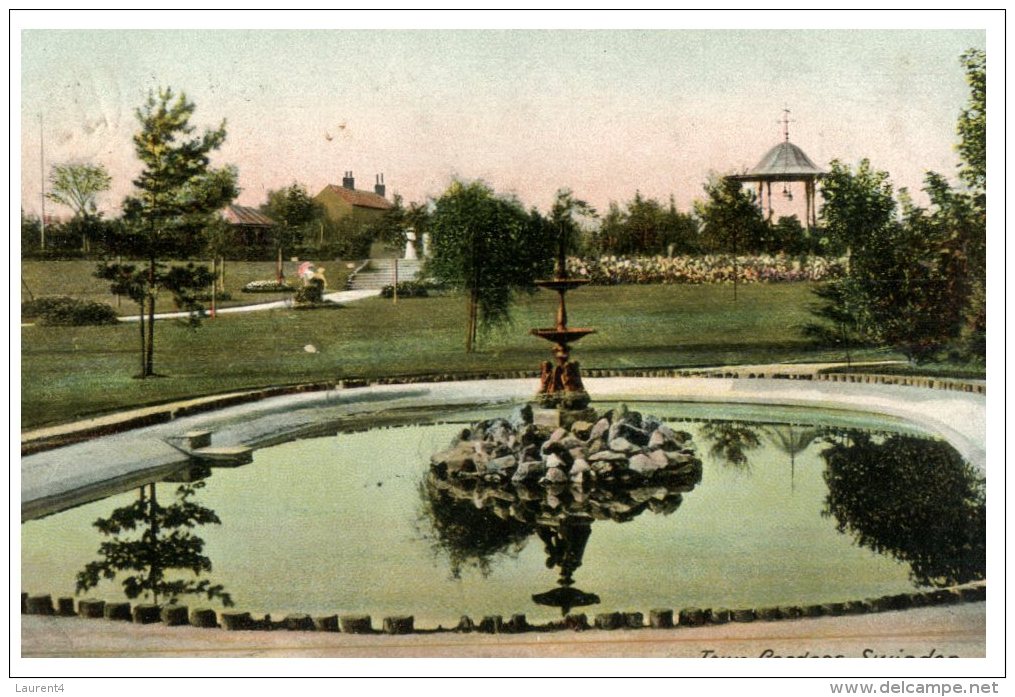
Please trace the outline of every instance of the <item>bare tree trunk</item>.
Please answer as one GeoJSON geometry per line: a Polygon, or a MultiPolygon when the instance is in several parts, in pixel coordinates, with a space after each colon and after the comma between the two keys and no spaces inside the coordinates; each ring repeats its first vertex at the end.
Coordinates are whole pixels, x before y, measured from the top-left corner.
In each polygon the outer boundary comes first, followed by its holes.
{"type": "Polygon", "coordinates": [[[476,296],[477,294],[476,289],[470,289],[468,301],[466,337],[466,352],[471,353],[474,348],[473,344],[475,333],[474,328],[476,320],[477,308],[476,296]]]}
{"type": "Polygon", "coordinates": [[[146,343],[145,309],[143,300],[139,302],[139,319],[138,323],[139,327],[140,345],[140,367],[139,378],[145,379],[146,349],[145,351],[146,343]]]}
{"type": "Polygon", "coordinates": [[[212,319],[216,318],[218,281],[217,274],[217,259],[213,256],[213,262],[211,290],[211,302],[210,315],[212,319]]]}
{"type": "Polygon", "coordinates": [[[280,285],[283,281],[283,271],[282,250],[281,245],[278,249],[277,257],[276,278],[277,281],[280,285]]]}
{"type": "Polygon", "coordinates": [[[149,263],[149,277],[147,301],[148,307],[148,322],[146,338],[145,355],[145,365],[143,373],[143,377],[154,376],[154,343],[155,305],[156,301],[155,288],[156,262],[154,258],[150,258],[149,263]]]}

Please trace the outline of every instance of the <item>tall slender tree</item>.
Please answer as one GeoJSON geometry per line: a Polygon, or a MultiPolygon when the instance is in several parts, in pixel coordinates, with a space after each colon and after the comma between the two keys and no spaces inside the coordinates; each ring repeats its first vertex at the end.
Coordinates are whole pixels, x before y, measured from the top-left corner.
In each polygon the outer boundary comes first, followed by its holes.
{"type": "Polygon", "coordinates": [[[210,155],[220,148],[226,137],[225,121],[216,129],[206,129],[202,135],[194,136],[195,127],[189,123],[196,106],[182,93],[176,95],[169,87],[150,94],[146,103],[135,112],[141,127],[133,138],[136,154],[144,167],[134,183],[135,192],[123,201],[124,234],[116,241],[117,253],[143,260],[143,266],[136,269],[120,265],[102,265],[97,275],[114,281],[113,290],[127,293],[141,305],[142,333],[141,379],[154,375],[154,320],[156,300],[160,290],[168,291],[182,304],[194,308],[193,291],[207,287],[212,276],[204,267],[169,265],[160,260],[181,259],[200,252],[205,241],[202,234],[214,215],[237,195],[235,166],[211,167],[210,155]]]}

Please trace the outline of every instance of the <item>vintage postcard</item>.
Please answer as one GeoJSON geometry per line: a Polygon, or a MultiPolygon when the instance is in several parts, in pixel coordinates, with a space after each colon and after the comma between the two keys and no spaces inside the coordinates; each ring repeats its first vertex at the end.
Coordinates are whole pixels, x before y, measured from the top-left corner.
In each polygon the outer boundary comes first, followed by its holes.
{"type": "MultiPolygon", "coordinates": [[[[138,675],[136,659],[161,658],[160,675],[277,676],[500,675],[491,658],[525,659],[517,675],[823,678],[806,689],[901,691],[996,691],[1005,651],[986,617],[1004,604],[1003,488],[986,473],[1004,466],[1003,449],[988,447],[988,399],[1002,412],[998,381],[987,384],[987,342],[1004,332],[995,292],[987,331],[988,265],[997,282],[1000,214],[987,215],[988,142],[1002,132],[1005,11],[957,12],[137,12],[12,12],[12,113],[18,135],[11,180],[21,225],[11,272],[18,364],[20,464],[11,486],[12,534],[12,677],[23,692],[75,678],[138,675]],[[561,658],[671,659],[570,664],[561,658]]],[[[990,148],[991,181],[1003,181],[1001,148],[990,148]]]]}

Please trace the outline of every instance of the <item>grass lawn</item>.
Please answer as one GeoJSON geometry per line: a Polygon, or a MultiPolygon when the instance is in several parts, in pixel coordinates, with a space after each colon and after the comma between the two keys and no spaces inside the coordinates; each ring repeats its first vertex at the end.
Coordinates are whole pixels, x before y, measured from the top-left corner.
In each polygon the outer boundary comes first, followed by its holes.
{"type": "MultiPolygon", "coordinates": [[[[22,261],[21,303],[30,300],[29,290],[33,297],[52,296],[67,296],[110,304],[122,315],[137,314],[137,306],[126,299],[119,299],[109,292],[109,282],[93,277],[98,262],[81,260],[53,261],[31,261],[22,261]]],[[[274,301],[290,297],[292,293],[242,293],[242,287],[253,280],[274,280],[276,265],[274,261],[226,261],[225,266],[225,289],[232,299],[218,302],[217,307],[224,307],[274,301]]],[[[347,267],[350,262],[334,261],[316,262],[326,268],[325,276],[328,280],[327,291],[342,290],[352,269],[347,267]]],[[[175,311],[171,296],[166,294],[157,300],[157,312],[175,311]]],[[[296,270],[300,262],[283,262],[283,273],[295,285],[296,270]]],[[[211,266],[211,261],[196,261],[197,265],[211,266]]]]}
{"type": "MultiPolygon", "coordinates": [[[[393,303],[377,297],[329,310],[279,310],[221,316],[193,330],[174,320],[156,324],[155,371],[166,376],[142,381],[131,378],[139,369],[138,326],[72,327],[22,327],[21,428],[69,421],[89,415],[240,388],[342,378],[466,371],[535,370],[549,356],[549,344],[529,335],[528,328],[552,325],[557,295],[544,291],[522,297],[513,309],[514,324],[482,336],[478,353],[464,354],[465,298],[457,293],[393,303]]],[[[574,357],[587,368],[679,367],[764,362],[844,360],[840,352],[816,350],[801,337],[798,327],[808,321],[812,284],[742,285],[736,303],[728,286],[637,286],[585,287],[568,295],[570,325],[593,326],[599,331],[575,345],[574,357]]]]}

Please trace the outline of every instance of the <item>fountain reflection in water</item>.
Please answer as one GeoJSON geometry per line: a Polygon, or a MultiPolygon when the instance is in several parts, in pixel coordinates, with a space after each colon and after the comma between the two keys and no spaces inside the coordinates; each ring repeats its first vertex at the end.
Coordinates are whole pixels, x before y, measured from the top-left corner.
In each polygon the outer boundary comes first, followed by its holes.
{"type": "Polygon", "coordinates": [[[560,608],[565,616],[572,608],[599,603],[599,596],[575,588],[575,573],[580,566],[595,521],[629,522],[646,511],[670,515],[682,504],[683,496],[702,480],[701,461],[694,457],[688,434],[671,430],[656,420],[622,408],[607,412],[595,425],[576,423],[571,431],[561,428],[551,433],[525,421],[524,409],[515,423],[500,418],[477,423],[460,433],[450,448],[434,455],[422,489],[440,546],[459,568],[463,559],[477,558],[479,567],[489,569],[490,535],[493,530],[504,530],[504,547],[534,533],[543,542],[547,567],[559,570],[558,588],[531,596],[536,603],[560,608]]]}

